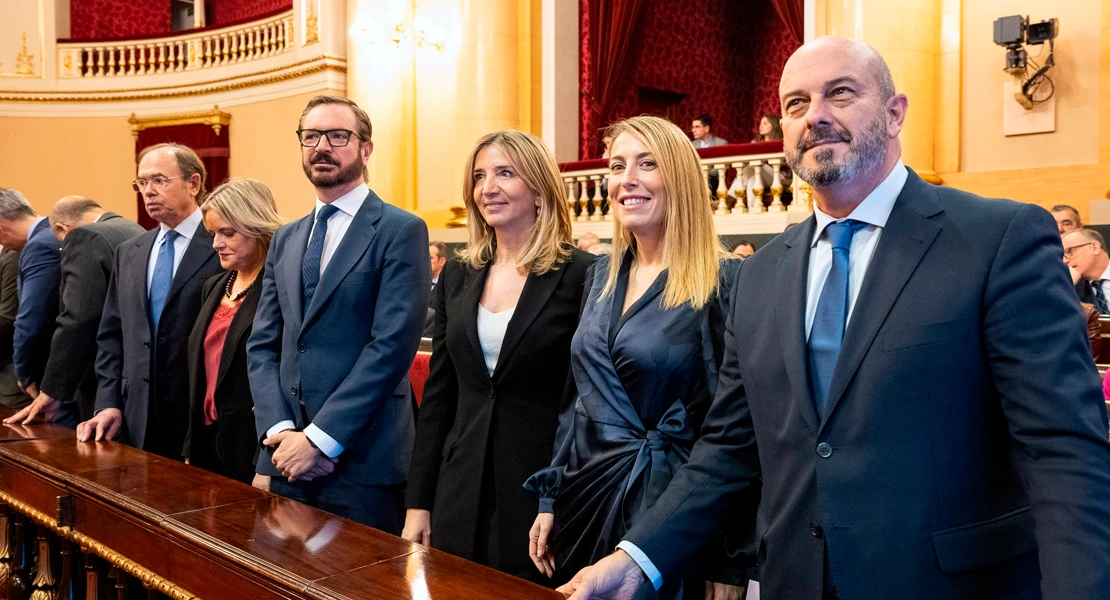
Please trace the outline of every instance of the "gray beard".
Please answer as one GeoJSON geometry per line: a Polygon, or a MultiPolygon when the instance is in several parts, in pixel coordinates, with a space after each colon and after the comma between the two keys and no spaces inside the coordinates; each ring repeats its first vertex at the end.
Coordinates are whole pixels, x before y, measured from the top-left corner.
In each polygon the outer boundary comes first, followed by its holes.
{"type": "Polygon", "coordinates": [[[851,180],[885,163],[887,158],[887,148],[885,132],[885,117],[874,120],[862,135],[855,138],[849,143],[849,151],[843,162],[838,165],[834,160],[834,152],[831,148],[819,150],[814,154],[814,159],[817,164],[816,168],[809,168],[804,164],[803,153],[797,146],[786,152],[786,161],[796,175],[811,186],[824,187],[851,180]]]}

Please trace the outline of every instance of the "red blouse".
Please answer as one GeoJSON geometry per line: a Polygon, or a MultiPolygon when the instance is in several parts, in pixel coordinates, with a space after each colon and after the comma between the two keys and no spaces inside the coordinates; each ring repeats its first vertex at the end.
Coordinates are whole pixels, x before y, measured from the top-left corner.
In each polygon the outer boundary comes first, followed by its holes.
{"type": "Polygon", "coordinates": [[[225,306],[221,301],[211,319],[204,340],[204,362],[206,381],[206,387],[204,405],[204,419],[205,425],[211,425],[218,421],[218,415],[215,403],[214,396],[222,354],[229,327],[239,307],[238,303],[232,307],[225,306]]]}

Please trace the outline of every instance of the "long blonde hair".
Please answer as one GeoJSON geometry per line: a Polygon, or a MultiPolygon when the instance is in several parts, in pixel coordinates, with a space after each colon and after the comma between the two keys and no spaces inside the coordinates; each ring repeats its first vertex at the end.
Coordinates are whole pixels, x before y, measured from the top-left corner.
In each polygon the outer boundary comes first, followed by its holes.
{"type": "Polygon", "coordinates": [[[513,130],[489,133],[480,139],[468,158],[464,172],[463,199],[468,212],[469,244],[457,254],[474,269],[481,269],[495,257],[496,239],[494,229],[485,222],[474,200],[475,181],[473,172],[479,152],[488,146],[494,146],[504,153],[527,186],[540,200],[537,219],[518,259],[517,267],[536,274],[545,274],[570,257],[572,242],[571,224],[566,201],[566,194],[557,163],[541,139],[529,134],[513,130]]]}
{"type": "Polygon", "coordinates": [[[273,233],[284,223],[277,211],[276,204],[268,187],[259,180],[240,178],[231,178],[211,192],[200,207],[203,217],[210,211],[214,211],[237,232],[254,239],[264,262],[273,233]]]}
{"type": "MultiPolygon", "coordinates": [[[[663,294],[662,307],[669,309],[688,303],[695,309],[703,308],[717,289],[720,258],[730,257],[715,232],[708,188],[703,177],[697,154],[684,132],[668,120],[652,116],[638,116],[613,124],[606,133],[615,143],[619,135],[631,135],[641,141],[653,155],[667,195],[667,203],[665,219],[663,261],[669,271],[663,294]]],[[[601,298],[611,295],[615,289],[625,251],[630,248],[635,259],[637,250],[632,233],[618,220],[614,219],[613,248],[607,280],[601,298]]]]}

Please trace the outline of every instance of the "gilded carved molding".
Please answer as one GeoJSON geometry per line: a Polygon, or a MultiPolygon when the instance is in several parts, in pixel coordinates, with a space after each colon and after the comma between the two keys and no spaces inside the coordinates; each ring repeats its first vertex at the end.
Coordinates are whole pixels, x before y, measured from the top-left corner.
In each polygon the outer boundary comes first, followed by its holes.
{"type": "Polygon", "coordinates": [[[306,0],[307,5],[305,23],[305,36],[304,45],[308,45],[319,41],[318,24],[318,16],[316,8],[316,0],[306,0]]]}
{"type": "Polygon", "coordinates": [[[326,71],[346,74],[347,70],[345,60],[334,57],[321,57],[246,75],[210,81],[183,89],[150,87],[116,92],[91,91],[41,92],[18,92],[10,90],[0,90],[0,102],[117,102],[160,99],[197,96],[277,83],[326,71]],[[258,76],[267,73],[275,73],[268,76],[259,78],[258,76]],[[301,65],[307,65],[300,68],[293,68],[301,65]]]}
{"type": "Polygon", "coordinates": [[[217,136],[220,135],[221,129],[230,123],[231,115],[220,110],[215,105],[212,110],[208,111],[189,113],[167,116],[145,117],[136,117],[134,112],[128,120],[133,137],[137,140],[141,131],[152,128],[193,124],[204,124],[212,127],[217,136]]]}
{"type": "Polygon", "coordinates": [[[16,75],[34,75],[35,71],[35,59],[34,55],[28,52],[27,43],[27,36],[26,31],[23,31],[21,49],[19,53],[16,57],[16,75]]]}
{"type": "Polygon", "coordinates": [[[140,580],[146,588],[155,590],[174,600],[200,600],[198,597],[150,571],[133,561],[93,539],[69,527],[59,527],[55,519],[0,490],[0,502],[30,518],[35,522],[50,529],[60,536],[77,543],[83,552],[95,554],[110,563],[122,569],[130,575],[140,580]]]}

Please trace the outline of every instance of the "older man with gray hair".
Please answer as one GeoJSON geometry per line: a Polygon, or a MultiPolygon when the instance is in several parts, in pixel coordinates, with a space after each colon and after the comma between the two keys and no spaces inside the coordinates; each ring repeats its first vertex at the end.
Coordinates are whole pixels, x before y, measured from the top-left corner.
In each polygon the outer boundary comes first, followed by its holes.
{"type": "MultiPolygon", "coordinates": [[[[17,284],[19,307],[14,324],[13,347],[13,361],[16,377],[20,387],[32,398],[38,395],[38,387],[44,372],[49,354],[50,343],[58,311],[58,293],[60,278],[60,253],[59,244],[52,234],[45,217],[38,216],[26,198],[18,190],[0,187],[0,242],[4,247],[20,251],[17,284]]],[[[72,427],[77,424],[77,414],[60,416],[59,423],[72,427]]]]}

